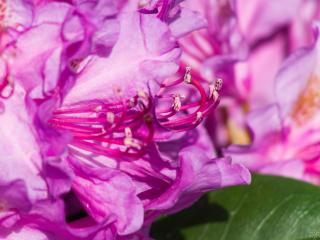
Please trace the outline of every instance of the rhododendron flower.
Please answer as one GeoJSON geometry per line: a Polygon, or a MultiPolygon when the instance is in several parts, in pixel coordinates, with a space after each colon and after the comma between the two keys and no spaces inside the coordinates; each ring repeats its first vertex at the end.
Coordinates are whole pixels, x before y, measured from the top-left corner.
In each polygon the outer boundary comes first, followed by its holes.
{"type": "MultiPolygon", "coordinates": [[[[173,138],[178,142],[185,138],[182,133],[177,135],[167,130],[183,131],[191,130],[198,125],[208,112],[217,105],[220,87],[219,83],[211,90],[215,97],[210,98],[210,90],[206,91],[192,76],[191,70],[187,69],[178,79],[169,78],[177,69],[177,62],[180,52],[177,48],[169,28],[154,15],[134,13],[124,13],[119,16],[121,30],[119,38],[110,56],[106,59],[98,56],[91,58],[79,75],[74,86],[66,96],[61,107],[54,112],[54,116],[50,121],[53,127],[71,131],[73,138],[70,144],[70,154],[69,161],[73,170],[76,175],[73,182],[73,189],[88,212],[95,220],[101,221],[112,212],[116,220],[117,231],[120,235],[131,234],[142,226],[144,211],[150,212],[150,216],[145,216],[145,222],[148,223],[161,213],[173,211],[189,205],[202,195],[202,184],[207,184],[204,189],[217,188],[238,183],[247,183],[249,179],[248,172],[239,165],[233,166],[230,161],[221,160],[221,164],[230,171],[230,179],[213,178],[208,183],[204,182],[190,192],[190,196],[184,192],[184,188],[192,188],[192,184],[196,184],[195,180],[174,187],[179,178],[182,161],[192,161],[189,153],[180,158],[177,154],[190,144],[177,149],[174,158],[170,156],[164,158],[158,147],[173,138]],[[200,103],[195,101],[185,104],[179,101],[177,89],[181,88],[186,94],[190,94],[189,84],[193,91],[199,91],[200,103]],[[166,205],[159,207],[161,196],[167,201],[166,205]],[[192,112],[185,114],[178,112],[182,108],[192,112]],[[158,139],[162,142],[157,148],[155,143],[158,139]],[[183,204],[175,204],[180,198],[183,204]],[[127,40],[131,36],[130,47],[127,40]],[[188,200],[181,199],[186,194],[188,200]],[[152,31],[157,25],[157,32],[152,31]],[[110,86],[107,90],[102,87],[110,86]],[[130,28],[125,27],[130,23],[130,28]]],[[[198,160],[198,174],[205,170],[202,164],[212,165],[212,177],[216,173],[220,177],[220,170],[216,166],[219,160],[211,160],[209,156],[214,152],[210,146],[207,155],[198,160]]],[[[193,175],[192,168],[184,176],[188,178],[193,175]]]]}
{"type": "Polygon", "coordinates": [[[273,0],[269,1],[261,0],[250,2],[239,0],[237,3],[237,14],[239,22],[239,28],[249,45],[250,49],[250,53],[245,61],[237,63],[235,71],[237,87],[242,97],[246,102],[251,110],[266,105],[275,101],[273,92],[274,90],[274,82],[275,76],[282,63],[288,55],[298,47],[304,47],[312,43],[311,25],[312,21],[316,19],[320,13],[317,1],[302,0],[292,1],[288,1],[288,3],[278,4],[278,2],[273,0]],[[267,65],[268,71],[265,71],[267,65]]]}
{"type": "MultiPolygon", "coordinates": [[[[1,74],[1,82],[0,89],[3,97],[10,96],[13,92],[13,88],[14,82],[20,81],[28,91],[32,91],[33,97],[42,97],[55,88],[59,80],[62,88],[64,83],[70,76],[70,71],[77,71],[79,61],[84,58],[89,54],[108,55],[118,36],[118,25],[115,16],[115,9],[112,8],[111,1],[75,1],[74,5],[61,2],[50,2],[32,6],[32,1],[17,1],[13,6],[24,12],[31,12],[32,17],[30,21],[20,22],[21,30],[18,35],[2,47],[0,64],[1,74]],[[89,15],[86,11],[90,12],[95,11],[95,16],[89,15]],[[41,73],[45,75],[47,79],[41,79],[41,73]],[[42,80],[44,85],[44,89],[40,89],[41,85],[42,80]],[[28,66],[33,63],[32,69],[28,66]],[[99,9],[98,13],[95,9],[99,9]]],[[[10,8],[4,13],[4,18],[8,16],[14,20],[20,16],[19,11],[11,13],[11,7],[4,2],[4,6],[10,8]]],[[[3,29],[5,30],[13,28],[9,26],[3,29]]]]}
{"type": "Polygon", "coordinates": [[[311,23],[319,14],[317,1],[309,1],[299,0],[281,4],[276,1],[260,0],[250,2],[246,1],[224,1],[190,1],[189,5],[203,12],[210,23],[209,34],[202,30],[191,34],[189,38],[193,37],[193,41],[181,41],[185,51],[185,59],[192,65],[197,65],[200,73],[205,79],[212,78],[212,74],[220,74],[226,82],[224,89],[228,95],[221,104],[220,111],[209,120],[210,131],[215,132],[217,146],[225,146],[229,143],[250,143],[250,138],[244,122],[248,111],[265,105],[275,101],[273,91],[274,81],[277,71],[288,54],[299,46],[304,46],[311,42],[309,27],[311,23]],[[225,119],[222,124],[221,118],[225,119]],[[216,128],[218,122],[220,127],[216,128]]]}
{"type": "MultiPolygon", "coordinates": [[[[95,226],[89,226],[74,224],[68,224],[65,219],[64,205],[62,200],[43,200],[32,203],[29,200],[28,193],[23,180],[17,180],[6,184],[0,185],[1,194],[0,197],[1,208],[0,221],[0,237],[3,239],[28,239],[26,238],[39,239],[61,239],[80,240],[101,239],[98,235],[99,231],[106,228],[111,223],[107,219],[103,224],[95,226]]],[[[113,239],[113,235],[109,235],[109,237],[102,239],[113,239]]]]}
{"type": "Polygon", "coordinates": [[[216,78],[221,76],[224,80],[224,92],[228,94],[237,95],[232,76],[232,64],[244,58],[246,54],[246,46],[242,36],[239,31],[235,9],[233,4],[228,1],[210,1],[205,0],[201,1],[190,1],[185,3],[187,7],[200,12],[205,16],[208,23],[208,27],[195,32],[185,37],[180,39],[183,51],[182,60],[183,64],[198,70],[194,74],[204,82],[211,83],[216,78]]]}
{"type": "Polygon", "coordinates": [[[180,60],[181,52],[177,41],[182,37],[205,26],[205,21],[195,12],[182,8],[174,1],[159,1],[155,4],[137,11],[129,10],[118,13],[110,0],[91,1],[30,1],[32,19],[20,33],[3,46],[0,69],[2,101],[1,130],[4,134],[2,156],[8,156],[12,161],[1,158],[9,175],[3,175],[4,184],[20,181],[25,184],[27,193],[25,197],[31,205],[21,221],[16,221],[10,228],[20,227],[21,234],[36,233],[40,236],[51,236],[69,239],[122,239],[147,238],[148,227],[159,215],[178,211],[192,204],[206,191],[250,182],[250,175],[247,169],[240,164],[233,164],[230,158],[216,158],[212,144],[202,122],[219,105],[222,80],[213,78],[209,81],[204,81],[195,70],[180,60]],[[88,216],[80,221],[67,224],[63,218],[62,205],[55,209],[58,218],[39,220],[43,225],[39,226],[30,220],[34,215],[32,209],[42,202],[58,202],[62,194],[72,192],[81,204],[88,216]],[[16,139],[12,132],[22,132],[24,138],[16,139]],[[53,229],[54,224],[61,224],[61,229],[53,229]],[[22,173],[13,171],[16,167],[22,173]]]}
{"type": "Polygon", "coordinates": [[[319,26],[315,26],[315,42],[311,47],[299,49],[290,56],[285,62],[279,71],[276,78],[276,96],[277,102],[268,106],[255,110],[249,115],[248,122],[254,137],[252,145],[248,146],[231,146],[226,151],[238,162],[242,162],[251,169],[255,171],[266,173],[289,176],[319,184],[319,153],[318,149],[319,145],[318,123],[319,119],[319,75],[318,71],[319,57],[319,26]]]}

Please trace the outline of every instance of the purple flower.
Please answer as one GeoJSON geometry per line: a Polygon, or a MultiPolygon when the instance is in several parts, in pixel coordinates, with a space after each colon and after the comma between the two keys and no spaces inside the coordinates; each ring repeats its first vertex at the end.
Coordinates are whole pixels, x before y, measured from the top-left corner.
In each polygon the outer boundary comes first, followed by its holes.
{"type": "MultiPolygon", "coordinates": [[[[17,180],[0,186],[1,193],[0,197],[1,201],[0,228],[0,237],[4,239],[24,239],[28,238],[37,239],[44,239],[48,240],[55,239],[86,240],[93,239],[101,229],[104,229],[110,222],[106,221],[103,225],[93,227],[81,226],[73,226],[65,221],[64,210],[64,203],[60,200],[43,200],[33,203],[29,202],[26,186],[23,180],[17,180]]],[[[104,238],[108,240],[112,238],[104,238]]]]}
{"type": "Polygon", "coordinates": [[[208,28],[197,31],[180,40],[183,50],[182,60],[188,65],[197,70],[197,75],[204,81],[212,81],[217,77],[221,77],[224,81],[223,93],[226,95],[214,117],[210,115],[208,127],[209,131],[213,133],[213,140],[218,147],[225,146],[230,143],[246,144],[250,142],[250,137],[246,128],[245,119],[248,111],[255,109],[275,101],[274,94],[274,82],[275,76],[281,64],[291,51],[299,46],[309,44],[311,38],[309,28],[313,19],[318,18],[318,2],[298,0],[280,6],[276,1],[257,0],[249,3],[245,1],[207,1],[191,1],[186,3],[190,8],[202,12],[209,24],[208,28]]]}
{"type": "Polygon", "coordinates": [[[182,8],[170,1],[160,1],[146,9],[117,13],[110,1],[92,1],[38,1],[32,8],[32,21],[27,24],[25,29],[3,48],[4,59],[0,64],[3,96],[1,121],[10,127],[1,129],[5,137],[1,156],[9,156],[14,162],[2,158],[10,177],[4,175],[4,183],[9,184],[15,181],[23,183],[27,192],[24,196],[31,203],[24,215],[23,209],[17,213],[21,219],[9,227],[22,226],[21,234],[37,233],[41,236],[63,236],[68,239],[128,239],[136,237],[146,238],[148,228],[154,219],[162,214],[175,212],[189,206],[207,191],[237,184],[249,184],[251,174],[240,164],[232,164],[230,158],[216,158],[208,135],[203,126],[203,121],[217,106],[220,100],[221,80],[208,82],[199,77],[197,72],[180,62],[181,51],[177,40],[190,32],[205,26],[205,21],[195,12],[182,8]],[[63,207],[59,200],[62,194],[72,191],[89,217],[68,225],[63,219],[63,207]],[[46,218],[47,211],[41,208],[43,202],[52,204],[55,217],[46,218]],[[54,208],[56,201],[60,207],[54,208]],[[21,132],[23,137],[16,139],[21,132]]]}
{"type": "Polygon", "coordinates": [[[317,25],[314,31],[315,41],[310,47],[297,50],[286,60],[277,74],[275,91],[277,101],[273,104],[261,108],[251,112],[248,118],[248,122],[253,134],[253,143],[249,146],[232,146],[227,149],[227,152],[232,155],[233,159],[244,164],[254,171],[273,174],[288,176],[319,184],[319,136],[318,138],[319,100],[318,88],[319,82],[318,70],[319,40],[319,26],[317,25]]]}
{"type": "Polygon", "coordinates": [[[243,37],[240,32],[234,4],[230,1],[211,1],[204,0],[200,1],[187,1],[185,5],[193,10],[198,11],[205,17],[209,27],[194,32],[186,37],[180,39],[183,51],[182,60],[185,65],[197,70],[196,77],[200,79],[203,82],[212,83],[215,79],[221,77],[224,81],[223,93],[237,97],[237,94],[232,74],[232,68],[234,63],[242,59],[247,55],[247,49],[243,37]]]}
{"type": "Polygon", "coordinates": [[[237,9],[239,24],[242,33],[245,37],[250,47],[250,52],[246,61],[237,63],[235,72],[236,76],[236,84],[241,95],[248,105],[251,110],[274,102],[274,82],[275,76],[282,63],[289,54],[298,47],[305,46],[312,43],[311,22],[318,17],[317,15],[318,3],[315,1],[308,1],[301,0],[293,1],[289,1],[280,6],[277,1],[256,0],[249,4],[245,1],[240,1],[237,1],[237,9]],[[266,64],[269,66],[265,72],[266,64]]]}
{"type": "Polygon", "coordinates": [[[297,15],[301,6],[308,1],[300,0],[286,0],[280,5],[277,1],[273,0],[255,0],[250,2],[250,4],[244,0],[237,0],[236,4],[240,27],[242,32],[246,36],[246,40],[251,44],[252,44],[260,40],[273,34],[273,33],[286,25],[291,23],[297,15]]]}
{"type": "MultiPolygon", "coordinates": [[[[20,82],[28,93],[32,94],[34,98],[42,98],[54,90],[59,83],[60,88],[64,89],[68,78],[72,77],[71,72],[77,72],[80,61],[90,54],[108,55],[118,36],[118,25],[115,15],[116,11],[112,6],[110,1],[104,1],[75,1],[74,5],[61,2],[51,2],[37,5],[33,5],[31,1],[17,1],[14,6],[24,12],[30,12],[31,17],[24,21],[25,26],[20,23],[21,27],[18,35],[3,46],[1,51],[3,57],[0,62],[0,67],[1,71],[0,88],[2,97],[9,97],[13,92],[14,86],[14,82],[20,82]],[[95,11],[95,15],[91,16],[88,12],[95,11]],[[32,69],[28,66],[32,64],[32,69]]],[[[69,78],[68,82],[73,82],[69,78]]]]}

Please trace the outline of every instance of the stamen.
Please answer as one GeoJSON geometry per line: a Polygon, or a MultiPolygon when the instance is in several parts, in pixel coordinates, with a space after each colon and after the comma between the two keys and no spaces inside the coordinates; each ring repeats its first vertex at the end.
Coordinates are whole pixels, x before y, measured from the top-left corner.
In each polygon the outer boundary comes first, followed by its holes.
{"type": "Polygon", "coordinates": [[[190,67],[186,67],[186,71],[184,76],[184,80],[185,82],[190,84],[192,79],[191,70],[191,68],[190,67]]]}
{"type": "Polygon", "coordinates": [[[151,100],[146,100],[147,94],[142,94],[141,97],[137,96],[133,99],[112,103],[102,100],[76,104],[71,106],[66,106],[55,111],[53,118],[48,122],[55,128],[72,132],[73,140],[70,144],[71,147],[81,149],[85,151],[104,156],[115,158],[127,159],[138,158],[145,154],[147,146],[153,138],[153,128],[152,119],[149,113],[151,110],[151,100]]]}
{"type": "Polygon", "coordinates": [[[173,104],[172,105],[173,109],[177,112],[180,110],[181,106],[181,96],[178,94],[177,94],[173,96],[174,100],[173,104]]]}
{"type": "Polygon", "coordinates": [[[218,78],[215,83],[215,89],[216,91],[220,91],[222,87],[223,83],[223,80],[219,78],[218,78]]]}
{"type": "Polygon", "coordinates": [[[102,111],[102,106],[100,105],[98,105],[95,109],[96,112],[98,112],[102,111]]]}
{"type": "Polygon", "coordinates": [[[197,112],[196,115],[196,122],[202,121],[203,115],[203,113],[201,112],[197,112]]]}
{"type": "Polygon", "coordinates": [[[131,147],[136,148],[140,150],[141,148],[139,141],[133,138],[132,132],[130,128],[128,127],[126,127],[125,130],[125,134],[124,145],[128,147],[131,147]]]}
{"type": "Polygon", "coordinates": [[[128,127],[126,127],[125,130],[125,134],[126,138],[132,138],[132,132],[130,128],[128,127]]]}
{"type": "Polygon", "coordinates": [[[113,124],[115,120],[115,116],[114,113],[110,112],[107,112],[107,119],[108,123],[113,124]]]}
{"type": "Polygon", "coordinates": [[[144,99],[148,99],[148,95],[145,91],[141,90],[138,90],[138,96],[144,99]]]}
{"type": "Polygon", "coordinates": [[[209,95],[208,97],[203,85],[207,83],[198,74],[196,78],[192,79],[190,67],[186,67],[183,77],[175,80],[168,80],[163,83],[161,88],[156,96],[159,100],[156,109],[156,115],[159,122],[162,126],[171,130],[182,131],[186,131],[194,128],[201,123],[204,118],[219,104],[219,92],[222,86],[222,79],[217,79],[215,83],[209,86],[209,95]],[[168,97],[164,94],[168,91],[182,91],[187,92],[187,95],[182,103],[182,98],[180,93],[171,93],[170,97],[168,97]],[[168,107],[168,99],[172,99],[173,96],[173,103],[170,101],[170,107],[168,107]],[[185,82],[189,84],[187,85],[180,84],[185,82]],[[201,98],[196,101],[197,96],[201,98]]]}
{"type": "Polygon", "coordinates": [[[213,101],[217,101],[217,100],[219,97],[219,91],[221,90],[223,82],[222,79],[218,78],[215,83],[210,85],[209,88],[209,98],[213,99],[213,101]]]}

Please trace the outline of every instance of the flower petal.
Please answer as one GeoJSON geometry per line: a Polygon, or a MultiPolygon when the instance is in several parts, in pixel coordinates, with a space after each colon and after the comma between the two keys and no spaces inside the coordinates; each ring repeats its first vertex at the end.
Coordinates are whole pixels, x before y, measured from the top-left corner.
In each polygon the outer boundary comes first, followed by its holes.
{"type": "Polygon", "coordinates": [[[120,89],[127,96],[131,96],[136,95],[138,90],[148,91],[146,86],[150,85],[151,89],[158,85],[156,81],[161,82],[164,78],[173,74],[177,69],[176,63],[179,52],[167,26],[154,16],[135,13],[120,14],[119,20],[120,22],[120,32],[119,39],[113,49],[112,52],[108,58],[98,57],[93,57],[78,78],[76,84],[66,97],[65,104],[78,102],[84,100],[107,98],[115,98],[115,89],[120,89]]]}
{"type": "Polygon", "coordinates": [[[155,210],[167,212],[173,212],[178,211],[190,205],[201,196],[204,192],[229,186],[241,184],[250,184],[250,174],[248,170],[240,164],[232,164],[230,158],[222,158],[210,159],[208,157],[195,147],[189,147],[180,152],[180,168],[174,184],[164,193],[158,198],[150,203],[146,208],[151,210],[155,210]]]}
{"type": "Polygon", "coordinates": [[[143,207],[141,202],[136,195],[136,191],[131,180],[127,175],[116,170],[105,168],[82,167],[78,164],[76,171],[76,175],[73,182],[73,188],[82,203],[88,212],[96,221],[101,222],[109,218],[114,219],[116,228],[119,235],[126,235],[135,232],[142,226],[143,220],[143,207]]]}

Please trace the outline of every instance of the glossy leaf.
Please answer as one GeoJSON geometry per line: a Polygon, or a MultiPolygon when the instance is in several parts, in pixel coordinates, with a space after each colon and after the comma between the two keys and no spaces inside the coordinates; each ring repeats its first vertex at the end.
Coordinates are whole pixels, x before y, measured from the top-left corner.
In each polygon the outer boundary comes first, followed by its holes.
{"type": "Polygon", "coordinates": [[[320,239],[320,188],[309,184],[286,178],[270,176],[254,175],[251,186],[239,186],[212,192],[206,195],[190,208],[172,216],[162,218],[152,226],[152,236],[158,240],[270,240],[313,240],[320,239]]]}

